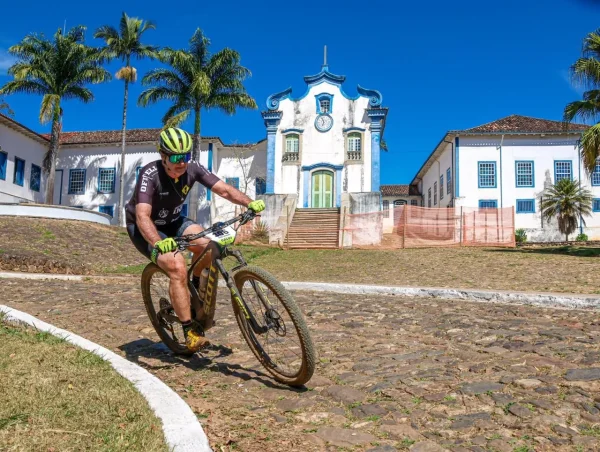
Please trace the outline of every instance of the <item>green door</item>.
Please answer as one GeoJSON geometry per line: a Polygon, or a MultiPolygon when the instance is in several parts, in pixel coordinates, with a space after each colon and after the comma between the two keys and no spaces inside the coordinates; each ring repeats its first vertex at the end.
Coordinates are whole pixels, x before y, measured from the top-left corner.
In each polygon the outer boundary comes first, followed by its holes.
{"type": "Polygon", "coordinates": [[[312,208],[331,208],[333,205],[333,172],[323,170],[321,171],[317,171],[312,174],[312,208]]]}

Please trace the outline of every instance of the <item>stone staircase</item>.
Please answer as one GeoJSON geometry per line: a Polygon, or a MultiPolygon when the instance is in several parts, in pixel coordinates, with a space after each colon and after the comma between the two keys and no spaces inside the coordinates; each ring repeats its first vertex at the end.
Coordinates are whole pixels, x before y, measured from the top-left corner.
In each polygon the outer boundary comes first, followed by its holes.
{"type": "Polygon", "coordinates": [[[285,243],[286,248],[291,249],[335,249],[339,248],[339,232],[340,208],[327,209],[315,208],[303,208],[301,209],[296,209],[292,222],[289,228],[285,243]]]}

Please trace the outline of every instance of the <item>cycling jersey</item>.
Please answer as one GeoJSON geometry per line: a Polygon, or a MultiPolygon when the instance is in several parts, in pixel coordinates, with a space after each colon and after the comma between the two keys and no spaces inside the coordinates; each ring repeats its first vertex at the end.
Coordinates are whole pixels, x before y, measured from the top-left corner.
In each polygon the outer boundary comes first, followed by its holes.
{"type": "Polygon", "coordinates": [[[126,206],[126,224],[135,224],[136,220],[135,208],[138,203],[146,203],[152,206],[151,218],[157,227],[165,226],[179,219],[186,198],[194,183],[199,182],[210,190],[220,179],[197,162],[193,161],[189,162],[185,173],[176,180],[168,176],[161,160],[157,160],[146,165],[140,169],[133,196],[126,206]]]}

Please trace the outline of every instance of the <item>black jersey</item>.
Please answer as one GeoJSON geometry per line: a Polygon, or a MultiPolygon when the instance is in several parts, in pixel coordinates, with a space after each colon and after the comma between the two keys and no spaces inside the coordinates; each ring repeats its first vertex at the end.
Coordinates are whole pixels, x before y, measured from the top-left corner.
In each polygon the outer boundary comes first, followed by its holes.
{"type": "Polygon", "coordinates": [[[185,173],[176,180],[169,177],[160,159],[146,165],[140,169],[137,183],[132,197],[126,206],[126,224],[132,224],[136,222],[135,210],[138,203],[146,203],[152,206],[151,218],[157,227],[167,225],[179,219],[182,208],[189,192],[196,181],[211,189],[220,179],[197,162],[193,161],[189,162],[185,173]]]}

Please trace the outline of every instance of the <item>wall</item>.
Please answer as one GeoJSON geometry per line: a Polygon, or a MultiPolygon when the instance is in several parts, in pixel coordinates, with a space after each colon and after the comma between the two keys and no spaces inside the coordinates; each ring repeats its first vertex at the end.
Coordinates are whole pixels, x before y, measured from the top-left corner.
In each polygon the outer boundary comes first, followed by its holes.
{"type": "Polygon", "coordinates": [[[452,144],[447,143],[440,156],[434,161],[432,165],[423,177],[422,185],[423,205],[425,207],[429,207],[428,200],[428,192],[431,187],[431,207],[448,207],[452,201],[452,191],[448,194],[447,185],[447,170],[449,167],[452,172],[452,144]],[[440,200],[440,175],[443,175],[444,183],[443,192],[443,196],[440,200]],[[434,184],[437,183],[437,193],[435,198],[434,196],[434,184]],[[437,197],[437,203],[434,203],[437,197]]]}
{"type": "Polygon", "coordinates": [[[52,218],[59,219],[78,220],[98,223],[106,225],[110,224],[111,220],[110,216],[98,212],[81,209],[62,206],[27,204],[20,203],[16,204],[0,203],[0,215],[15,216],[22,216],[42,218],[52,218]]]}
{"type": "Polygon", "coordinates": [[[3,124],[0,124],[0,151],[7,153],[6,172],[6,176],[4,180],[0,179],[0,202],[19,202],[24,201],[43,202],[45,198],[45,192],[46,180],[42,169],[41,174],[40,191],[33,191],[30,186],[32,163],[42,168],[43,158],[50,144],[45,142],[31,138],[3,124]],[[15,165],[15,157],[25,160],[25,168],[23,182],[23,187],[14,183],[15,165]]]}
{"type": "Polygon", "coordinates": [[[421,196],[382,196],[382,202],[386,201],[389,203],[387,211],[384,207],[382,210],[383,214],[383,233],[392,233],[394,226],[400,220],[394,217],[394,201],[405,201],[409,206],[413,200],[417,202],[417,206],[421,207],[421,196]]]}

